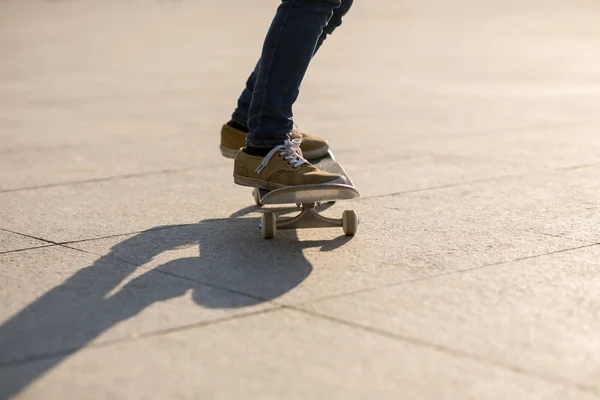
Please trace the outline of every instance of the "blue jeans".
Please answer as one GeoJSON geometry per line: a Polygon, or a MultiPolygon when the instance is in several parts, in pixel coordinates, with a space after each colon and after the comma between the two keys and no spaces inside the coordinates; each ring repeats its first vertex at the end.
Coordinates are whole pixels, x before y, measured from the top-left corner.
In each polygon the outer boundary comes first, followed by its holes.
{"type": "Polygon", "coordinates": [[[292,107],[298,96],[301,82],[313,56],[325,40],[342,22],[342,18],[351,7],[353,0],[282,0],[267,34],[263,47],[261,56],[254,70],[247,81],[246,86],[238,101],[238,105],[232,116],[232,120],[250,129],[246,137],[246,145],[256,147],[272,147],[282,144],[286,140],[293,127],[293,118],[292,107]]]}

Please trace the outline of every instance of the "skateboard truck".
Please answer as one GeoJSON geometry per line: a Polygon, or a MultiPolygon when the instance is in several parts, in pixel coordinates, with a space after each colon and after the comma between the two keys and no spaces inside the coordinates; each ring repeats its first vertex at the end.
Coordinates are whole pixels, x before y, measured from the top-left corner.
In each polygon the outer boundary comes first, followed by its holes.
{"type": "Polygon", "coordinates": [[[345,178],[345,183],[295,186],[269,190],[255,188],[253,192],[255,203],[259,206],[267,204],[296,204],[300,209],[300,213],[293,217],[284,217],[278,218],[273,211],[264,210],[259,226],[264,238],[273,238],[278,229],[321,228],[342,227],[344,234],[351,236],[357,232],[359,220],[357,214],[354,210],[347,210],[342,213],[342,218],[331,218],[321,215],[318,211],[321,203],[334,202],[340,200],[351,200],[359,197],[359,193],[353,185],[348,175],[330,151],[324,156],[310,162],[320,170],[341,175],[345,178]]]}
{"type": "Polygon", "coordinates": [[[354,210],[348,210],[344,211],[341,218],[329,218],[318,213],[316,203],[301,203],[301,213],[293,217],[281,218],[278,219],[274,213],[269,211],[265,211],[262,216],[259,226],[264,238],[274,238],[277,229],[323,228],[338,227],[342,227],[345,235],[352,236],[357,232],[359,220],[357,214],[354,210]]]}

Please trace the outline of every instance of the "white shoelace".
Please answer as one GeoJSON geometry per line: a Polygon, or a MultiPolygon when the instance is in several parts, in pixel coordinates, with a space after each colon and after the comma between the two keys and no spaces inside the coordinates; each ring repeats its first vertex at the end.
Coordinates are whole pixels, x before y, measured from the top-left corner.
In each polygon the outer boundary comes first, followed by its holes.
{"type": "Polygon", "coordinates": [[[274,154],[279,153],[282,158],[295,168],[297,168],[303,164],[307,163],[307,160],[303,158],[302,153],[300,148],[301,140],[299,139],[294,139],[292,140],[286,140],[284,144],[277,146],[270,151],[265,157],[259,166],[255,171],[259,175],[267,165],[274,154]]]}

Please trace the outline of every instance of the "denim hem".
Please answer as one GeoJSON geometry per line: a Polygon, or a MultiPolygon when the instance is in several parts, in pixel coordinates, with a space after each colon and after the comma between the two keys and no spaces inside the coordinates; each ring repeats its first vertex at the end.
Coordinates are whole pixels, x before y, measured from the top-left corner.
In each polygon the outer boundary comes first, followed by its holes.
{"type": "Polygon", "coordinates": [[[231,117],[232,121],[233,121],[247,128],[248,127],[248,123],[247,118],[245,118],[239,113],[237,111],[233,113],[231,117]]]}

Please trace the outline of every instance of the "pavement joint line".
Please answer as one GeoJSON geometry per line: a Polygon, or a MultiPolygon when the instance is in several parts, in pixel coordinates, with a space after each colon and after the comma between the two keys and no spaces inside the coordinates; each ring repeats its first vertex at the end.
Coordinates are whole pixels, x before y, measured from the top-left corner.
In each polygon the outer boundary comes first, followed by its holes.
{"type": "Polygon", "coordinates": [[[298,307],[289,306],[288,308],[314,317],[323,319],[346,326],[382,336],[395,340],[426,348],[459,358],[466,359],[482,364],[489,365],[532,378],[538,379],[554,384],[558,383],[565,386],[596,395],[600,395],[600,388],[592,385],[568,380],[561,377],[530,369],[525,368],[520,366],[486,358],[479,355],[463,351],[411,336],[395,333],[335,317],[327,314],[323,314],[298,307]]]}
{"type": "Polygon", "coordinates": [[[41,249],[41,248],[54,247],[58,245],[50,244],[46,244],[48,245],[43,245],[32,247],[20,249],[10,250],[6,251],[2,251],[1,250],[0,255],[12,254],[13,253],[22,252],[30,250],[41,249]]]}
{"type": "MultiPolygon", "coordinates": [[[[173,229],[180,228],[188,224],[178,224],[174,225],[160,227],[155,227],[137,231],[121,233],[114,234],[103,236],[72,240],[57,242],[52,242],[48,240],[38,239],[50,242],[56,245],[64,245],[80,243],[92,241],[108,239],[123,236],[128,236],[146,232],[173,229]]],[[[36,239],[38,238],[24,234],[18,233],[7,230],[5,231],[12,233],[30,237],[36,239]]],[[[5,230],[5,229],[0,228],[0,230],[5,230]]],[[[292,208],[295,210],[297,208],[292,208]]]]}
{"type": "MultiPolygon", "coordinates": [[[[365,288],[343,293],[336,294],[308,300],[294,304],[300,306],[338,299],[375,291],[385,289],[402,286],[424,281],[436,279],[463,273],[467,273],[488,268],[525,260],[547,256],[559,253],[572,251],[590,247],[600,246],[600,243],[593,243],[580,246],[527,256],[478,266],[450,271],[439,274],[434,274],[387,284],[375,287],[365,288]]],[[[388,263],[383,263],[383,265],[395,266],[399,265],[393,261],[388,263]]]]}
{"type": "Polygon", "coordinates": [[[392,197],[435,190],[450,188],[474,184],[514,178],[519,178],[532,175],[542,175],[557,172],[561,172],[566,171],[600,166],[600,163],[593,163],[589,164],[585,164],[559,168],[546,170],[540,170],[517,174],[499,175],[495,177],[483,178],[475,180],[459,182],[443,185],[429,187],[396,192],[392,193],[361,197],[356,200],[357,202],[388,197],[392,197]]]}
{"type": "Polygon", "coordinates": [[[1,231],[9,232],[10,233],[21,236],[26,237],[51,244],[52,245],[58,245],[59,243],[50,240],[22,233],[3,228],[0,228],[1,231]]]}
{"type": "MultiPolygon", "coordinates": [[[[518,126],[490,129],[455,131],[448,134],[443,137],[429,137],[425,139],[410,140],[404,143],[410,144],[436,142],[443,140],[450,140],[458,138],[475,136],[478,137],[489,134],[502,133],[525,130],[532,131],[556,130],[560,129],[578,127],[593,127],[598,124],[592,121],[592,124],[585,123],[557,124],[541,126],[518,126]]],[[[85,148],[90,146],[90,143],[73,143],[71,144],[54,147],[49,146],[43,147],[35,146],[29,148],[25,146],[9,149],[0,150],[0,156],[7,155],[27,153],[56,152],[67,150],[85,148]]],[[[175,123],[182,126],[187,126],[196,127],[198,123],[190,121],[178,121],[164,120],[159,123],[175,123]]],[[[352,152],[359,149],[355,147],[342,150],[345,152],[352,152]]]]}
{"type": "MultiPolygon", "coordinates": [[[[432,142],[437,143],[441,141],[450,141],[461,138],[480,137],[492,134],[527,131],[534,131],[532,132],[558,130],[568,128],[595,128],[600,124],[600,120],[598,121],[593,120],[585,123],[561,123],[538,126],[515,126],[509,127],[466,130],[456,130],[449,132],[442,136],[434,136],[443,131],[426,131],[425,134],[432,135],[425,138],[420,138],[412,140],[410,138],[402,143],[409,144],[427,144],[432,142]]],[[[363,147],[349,147],[343,150],[346,153],[351,153],[363,147]]]]}
{"type": "Polygon", "coordinates": [[[123,236],[128,236],[146,232],[180,228],[186,224],[179,224],[177,225],[151,228],[133,232],[121,233],[104,236],[89,238],[73,240],[61,242],[56,243],[59,245],[64,245],[80,243],[99,240],[108,239],[123,236]]]}
{"type": "Polygon", "coordinates": [[[81,180],[60,182],[42,185],[7,189],[0,189],[0,194],[35,190],[78,185],[94,183],[99,183],[116,180],[122,180],[138,178],[148,176],[153,176],[179,173],[202,169],[206,168],[206,166],[202,167],[193,167],[178,169],[167,169],[131,174],[116,175],[108,177],[87,179],[81,180]]]}
{"type": "MultiPolygon", "coordinates": [[[[473,130],[459,130],[449,133],[442,137],[434,136],[423,139],[411,140],[403,143],[410,144],[436,142],[447,140],[452,140],[458,138],[465,138],[474,136],[479,137],[483,135],[527,130],[528,131],[536,131],[557,130],[567,128],[573,128],[596,127],[600,121],[591,121],[588,123],[572,123],[554,124],[538,126],[518,126],[473,130]]],[[[27,153],[34,153],[53,151],[59,151],[89,147],[90,143],[75,143],[56,147],[35,147],[29,148],[23,147],[14,149],[0,150],[0,155],[27,153]]],[[[183,126],[197,127],[197,122],[193,121],[169,120],[157,121],[160,123],[177,124],[183,126]]],[[[343,151],[351,153],[359,148],[348,148],[343,151]]],[[[428,132],[434,134],[436,132],[428,132]]]]}
{"type": "MultiPolygon", "coordinates": [[[[42,241],[49,243],[48,245],[41,246],[37,246],[21,249],[5,251],[0,253],[3,254],[12,252],[19,251],[33,250],[46,247],[58,246],[69,247],[65,245],[98,240],[108,239],[116,237],[133,235],[145,232],[153,231],[157,231],[165,229],[169,229],[178,228],[183,226],[186,224],[181,224],[172,226],[151,228],[143,230],[126,233],[122,233],[98,237],[82,239],[60,242],[56,242],[17,232],[1,228],[0,230],[18,235],[23,236],[42,241]]],[[[76,248],[71,248],[75,250],[81,250],[76,248]]]]}
{"type": "MultiPolygon", "coordinates": [[[[578,238],[573,238],[556,234],[534,230],[530,230],[521,228],[517,228],[513,227],[511,229],[522,232],[528,233],[532,233],[537,235],[553,237],[555,238],[574,241],[575,242],[579,242],[585,244],[594,245],[599,243],[591,242],[589,241],[584,239],[578,238]]],[[[477,223],[474,221],[469,221],[469,222],[473,223],[477,223]]]]}
{"type": "Polygon", "coordinates": [[[514,133],[523,131],[536,132],[558,130],[569,128],[596,128],[600,123],[600,121],[592,121],[589,123],[568,123],[538,126],[518,126],[499,128],[493,128],[477,130],[455,131],[440,137],[429,137],[422,140],[414,140],[406,142],[408,144],[415,144],[419,143],[423,144],[434,143],[438,143],[442,141],[451,141],[457,139],[469,138],[474,137],[478,138],[500,133],[514,133]]]}
{"type": "Polygon", "coordinates": [[[31,363],[38,362],[58,357],[63,357],[77,352],[108,347],[118,344],[136,341],[136,340],[150,338],[160,336],[167,334],[185,331],[236,320],[248,318],[280,310],[288,307],[282,306],[275,306],[275,307],[231,315],[207,321],[202,321],[164,329],[137,334],[133,334],[126,337],[119,338],[102,341],[95,343],[90,343],[82,347],[72,347],[66,348],[52,352],[35,355],[19,359],[12,360],[5,362],[0,362],[0,371],[31,363]]]}
{"type": "Polygon", "coordinates": [[[73,144],[71,145],[65,145],[57,147],[37,147],[25,148],[27,147],[19,148],[15,148],[3,150],[0,150],[0,156],[18,154],[32,154],[41,153],[54,152],[73,149],[84,148],[89,146],[85,144],[73,144]]]}
{"type": "MultiPolygon", "coordinates": [[[[22,249],[6,251],[9,252],[31,250],[44,247],[49,247],[53,245],[66,247],[70,248],[70,247],[66,245],[107,239],[124,236],[128,236],[146,232],[181,228],[187,224],[178,224],[169,226],[151,228],[138,231],[128,232],[96,237],[81,239],[57,242],[52,241],[21,233],[1,228],[0,229],[7,232],[46,242],[50,244],[50,246],[38,246],[22,249]]],[[[103,256],[98,254],[94,253],[89,253],[94,255],[103,256]]],[[[82,250],[77,248],[71,248],[76,250],[82,250]]],[[[0,252],[1,255],[5,252],[0,252]]]]}
{"type": "Polygon", "coordinates": [[[425,139],[423,143],[433,142],[437,142],[445,140],[453,140],[459,138],[477,137],[486,136],[489,134],[507,133],[511,132],[528,131],[535,131],[533,132],[558,130],[568,128],[596,127],[600,122],[600,121],[592,121],[589,123],[562,123],[537,126],[518,126],[498,128],[492,128],[477,130],[455,131],[456,134],[451,134],[443,138],[437,138],[425,139]]]}
{"type": "MultiPolygon", "coordinates": [[[[42,185],[4,189],[0,189],[0,194],[27,191],[46,189],[50,188],[70,186],[119,180],[133,179],[148,176],[153,176],[186,172],[204,169],[208,166],[198,166],[179,169],[167,169],[131,174],[116,175],[108,177],[60,182],[42,185]]],[[[373,199],[427,191],[447,188],[471,184],[524,176],[549,173],[598,166],[600,163],[590,163],[592,164],[579,165],[547,170],[541,170],[517,174],[501,175],[494,177],[480,179],[443,185],[384,194],[364,197],[359,198],[357,201],[373,199]]]]}

